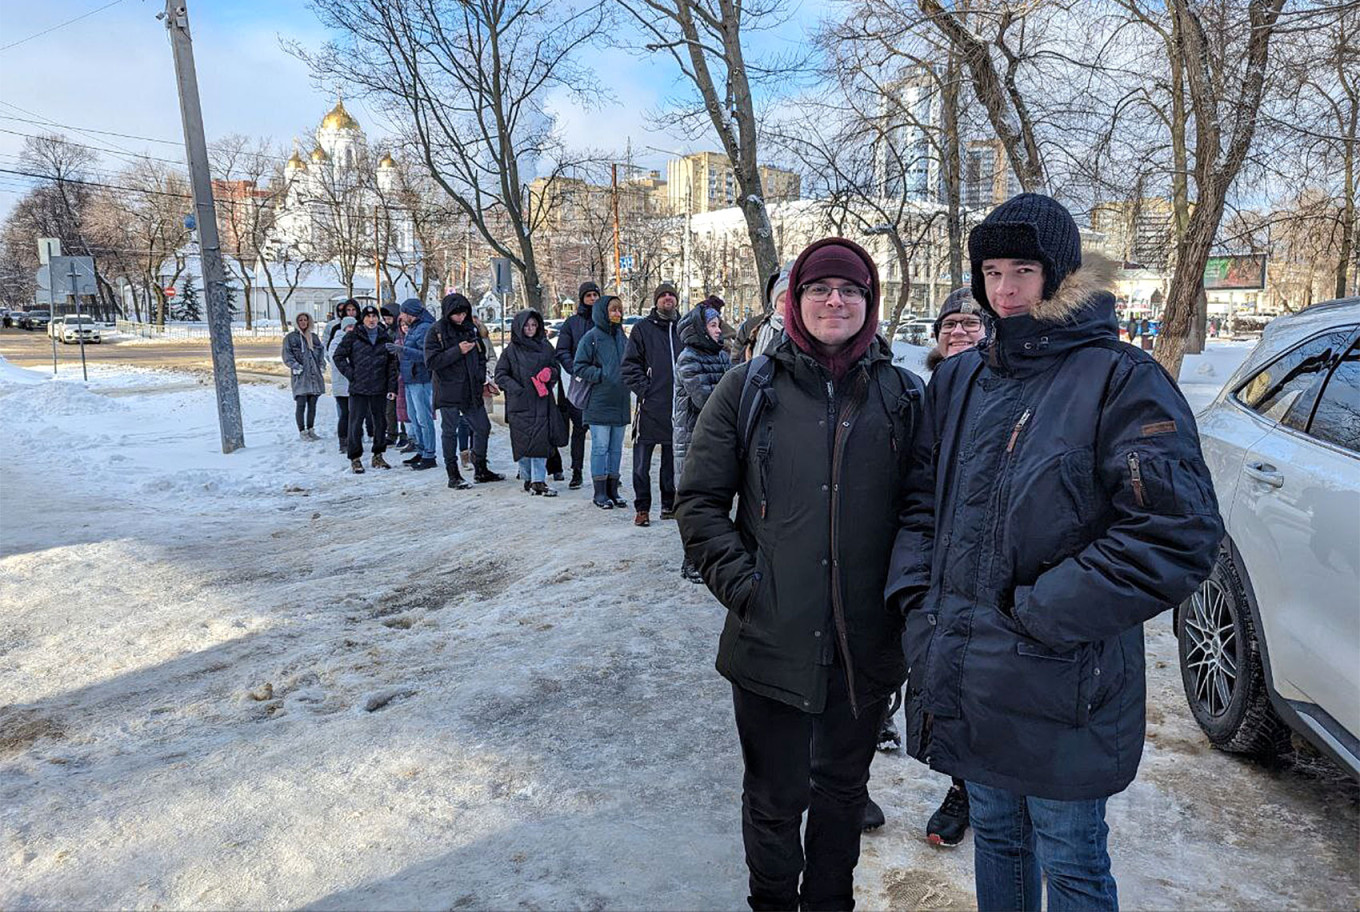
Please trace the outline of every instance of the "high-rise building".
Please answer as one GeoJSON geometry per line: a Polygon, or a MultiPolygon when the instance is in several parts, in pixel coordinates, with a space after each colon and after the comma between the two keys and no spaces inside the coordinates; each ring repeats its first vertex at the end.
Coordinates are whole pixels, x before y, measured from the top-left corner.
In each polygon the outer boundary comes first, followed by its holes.
{"type": "MultiPolygon", "coordinates": [[[[665,186],[669,214],[697,214],[731,207],[737,204],[739,189],[733,167],[725,154],[714,152],[701,152],[668,161],[665,186]]],[[[758,166],[767,204],[799,199],[801,190],[800,177],[793,172],[769,166],[758,166]]]]}
{"type": "Polygon", "coordinates": [[[937,202],[943,198],[942,173],[937,144],[931,137],[940,127],[941,111],[937,81],[931,69],[924,65],[911,68],[904,77],[891,84],[878,100],[878,133],[874,145],[875,186],[879,195],[885,198],[903,198],[920,202],[937,202]]]}
{"type": "Polygon", "coordinates": [[[1094,206],[1091,217],[1091,228],[1105,235],[1104,253],[1112,259],[1160,271],[1170,268],[1174,233],[1174,208],[1171,200],[1161,197],[1143,197],[1134,199],[1104,202],[1094,206]]]}
{"type": "Polygon", "coordinates": [[[1004,146],[999,139],[968,141],[962,159],[962,185],[961,201],[964,208],[989,210],[1022,191],[1021,185],[1012,168],[1004,146]]]}

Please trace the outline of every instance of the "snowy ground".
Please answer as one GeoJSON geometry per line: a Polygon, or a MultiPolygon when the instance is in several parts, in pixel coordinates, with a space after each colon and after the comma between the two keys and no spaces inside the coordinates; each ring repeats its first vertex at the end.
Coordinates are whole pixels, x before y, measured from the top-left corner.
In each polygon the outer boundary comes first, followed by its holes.
{"type": "MultiPolygon", "coordinates": [[[[448,492],[441,472],[350,475],[331,441],[297,442],[288,393],[267,383],[242,385],[249,448],[230,457],[219,454],[211,388],[194,375],[98,366],[88,387],[0,364],[0,461],[6,468],[0,512],[0,908],[744,908],[745,876],[739,832],[739,761],[727,687],[711,668],[723,612],[702,589],[681,581],[674,523],[634,530],[630,513],[595,511],[582,490],[551,500],[526,497],[513,482],[448,492]]],[[[1126,908],[1354,908],[1360,893],[1356,788],[1324,763],[1273,771],[1209,750],[1185,708],[1166,622],[1150,623],[1149,746],[1138,782],[1110,803],[1116,871],[1126,908]]],[[[971,849],[933,850],[919,836],[946,783],[906,757],[886,754],[875,761],[871,788],[889,824],[866,839],[857,882],[861,908],[971,908],[971,849]]],[[[1187,392],[1198,409],[1250,348],[1220,347],[1186,365],[1187,392]]],[[[498,429],[491,462],[508,466],[507,437],[498,429]]],[[[328,428],[334,405],[323,400],[318,423],[328,428]]]]}

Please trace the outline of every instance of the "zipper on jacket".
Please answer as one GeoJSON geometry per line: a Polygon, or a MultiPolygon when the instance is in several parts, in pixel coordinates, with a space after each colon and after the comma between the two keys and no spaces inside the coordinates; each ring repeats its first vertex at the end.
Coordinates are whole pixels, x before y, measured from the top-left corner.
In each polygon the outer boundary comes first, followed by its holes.
{"type": "Polygon", "coordinates": [[[1136,504],[1140,507],[1146,507],[1144,487],[1141,472],[1139,454],[1135,451],[1131,451],[1127,457],[1132,487],[1136,504]]]}
{"type": "Polygon", "coordinates": [[[1032,410],[1027,408],[1022,414],[1011,432],[1005,452],[1008,454],[1012,453],[1017,442],[1018,437],[1032,414],[1032,410]]]}
{"type": "MultiPolygon", "coordinates": [[[[838,532],[839,488],[838,483],[845,440],[858,412],[853,394],[839,416],[836,412],[834,384],[829,380],[826,385],[828,394],[828,414],[833,423],[830,435],[832,448],[830,502],[830,548],[832,557],[831,574],[831,590],[834,625],[844,664],[848,695],[853,716],[858,719],[859,711],[855,690],[853,661],[848,644],[848,629],[840,587],[838,532]]],[[[866,396],[868,396],[866,371],[866,396]]]]}

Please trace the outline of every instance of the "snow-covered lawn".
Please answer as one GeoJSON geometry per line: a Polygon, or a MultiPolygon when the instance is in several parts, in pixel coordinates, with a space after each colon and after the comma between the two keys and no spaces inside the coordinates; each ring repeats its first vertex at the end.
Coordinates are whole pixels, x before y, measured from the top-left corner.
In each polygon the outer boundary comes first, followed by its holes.
{"type": "MultiPolygon", "coordinates": [[[[211,388],[190,375],[98,366],[88,387],[0,364],[0,908],[745,908],[745,871],[739,831],[740,764],[726,683],[711,668],[723,609],[679,576],[679,543],[673,522],[635,530],[630,511],[599,512],[581,490],[550,500],[525,496],[513,480],[460,493],[445,489],[442,471],[349,473],[332,440],[333,402],[319,404],[317,444],[297,441],[288,392],[266,384],[242,385],[248,449],[221,455],[211,388]]],[[[1150,623],[1150,744],[1139,781],[1111,802],[1112,846],[1124,904],[1129,907],[1353,907],[1359,888],[1355,789],[1327,770],[1272,772],[1209,750],[1184,708],[1171,636],[1161,620],[1150,623]]],[[[871,791],[887,812],[888,826],[865,839],[858,880],[861,908],[971,908],[971,849],[933,850],[919,836],[947,783],[904,756],[884,754],[875,761],[871,791]]],[[[1215,351],[1194,386],[1227,377],[1231,357],[1215,351]]],[[[492,441],[492,464],[513,475],[503,428],[492,441]]]]}

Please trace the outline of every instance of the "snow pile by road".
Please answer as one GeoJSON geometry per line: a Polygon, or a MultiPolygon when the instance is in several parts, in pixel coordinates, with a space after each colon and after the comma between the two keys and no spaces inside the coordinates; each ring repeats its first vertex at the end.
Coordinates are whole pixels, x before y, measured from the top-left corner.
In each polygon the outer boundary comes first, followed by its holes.
{"type": "Polygon", "coordinates": [[[30,385],[43,382],[48,377],[37,371],[19,367],[11,364],[0,354],[0,396],[6,392],[6,387],[18,385],[30,385]]]}
{"type": "MultiPolygon", "coordinates": [[[[61,481],[0,489],[0,908],[744,908],[745,872],[740,836],[740,761],[727,686],[711,667],[724,614],[704,589],[683,582],[674,523],[633,528],[630,511],[599,512],[584,489],[549,500],[524,495],[514,480],[454,493],[438,471],[350,474],[332,439],[333,401],[320,402],[317,443],[297,441],[287,390],[264,384],[241,387],[248,449],[220,454],[212,389],[185,375],[151,389],[144,373],[109,371],[90,388],[61,382],[0,396],[0,461],[17,477],[61,481]]],[[[1149,749],[1141,779],[1111,802],[1111,848],[1125,906],[1141,908],[1341,907],[1354,905],[1356,812],[1353,790],[1288,774],[1272,774],[1206,749],[1181,696],[1173,639],[1160,619],[1149,624],[1149,749]]],[[[876,758],[870,787],[889,824],[866,838],[856,884],[862,908],[972,908],[971,847],[936,851],[920,837],[948,782],[900,754],[876,758]]],[[[504,428],[496,428],[490,462],[513,477],[504,428]]]]}

